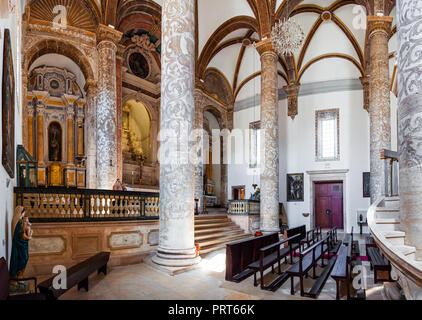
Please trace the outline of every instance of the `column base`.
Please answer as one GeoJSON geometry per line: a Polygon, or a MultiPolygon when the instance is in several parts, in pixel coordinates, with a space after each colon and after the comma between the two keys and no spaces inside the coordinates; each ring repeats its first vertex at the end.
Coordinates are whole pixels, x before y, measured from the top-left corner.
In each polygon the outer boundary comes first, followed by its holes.
{"type": "Polygon", "coordinates": [[[189,249],[176,250],[172,250],[160,248],[158,248],[157,253],[152,259],[153,262],[159,265],[169,267],[182,267],[191,266],[199,263],[202,259],[198,256],[196,256],[195,248],[189,249]]]}
{"type": "Polygon", "coordinates": [[[280,228],[268,228],[266,229],[261,229],[261,231],[264,235],[273,233],[277,232],[278,233],[280,232],[280,228]]]}

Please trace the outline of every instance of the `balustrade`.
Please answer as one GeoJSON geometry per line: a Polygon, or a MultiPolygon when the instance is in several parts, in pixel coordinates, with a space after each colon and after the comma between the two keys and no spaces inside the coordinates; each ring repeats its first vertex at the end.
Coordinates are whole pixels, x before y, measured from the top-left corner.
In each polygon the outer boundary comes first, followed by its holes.
{"type": "Polygon", "coordinates": [[[230,200],[228,204],[228,214],[237,215],[259,215],[260,213],[260,203],[259,201],[251,200],[230,200]]]}
{"type": "Polygon", "coordinates": [[[26,210],[27,215],[33,222],[75,221],[125,220],[158,219],[159,213],[159,193],[124,191],[111,191],[105,190],[83,189],[53,188],[15,188],[15,204],[23,206],[26,210]]]}

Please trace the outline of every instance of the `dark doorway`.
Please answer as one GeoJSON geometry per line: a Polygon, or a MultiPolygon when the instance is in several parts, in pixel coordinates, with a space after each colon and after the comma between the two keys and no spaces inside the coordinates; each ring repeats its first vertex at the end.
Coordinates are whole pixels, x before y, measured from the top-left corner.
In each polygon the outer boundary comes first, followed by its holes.
{"type": "Polygon", "coordinates": [[[245,195],[245,186],[243,185],[241,186],[232,186],[232,200],[243,200],[245,195]]]}
{"type": "Polygon", "coordinates": [[[343,218],[343,182],[333,181],[335,182],[315,182],[315,227],[329,228],[336,227],[339,229],[343,229],[344,225],[343,218]]]}

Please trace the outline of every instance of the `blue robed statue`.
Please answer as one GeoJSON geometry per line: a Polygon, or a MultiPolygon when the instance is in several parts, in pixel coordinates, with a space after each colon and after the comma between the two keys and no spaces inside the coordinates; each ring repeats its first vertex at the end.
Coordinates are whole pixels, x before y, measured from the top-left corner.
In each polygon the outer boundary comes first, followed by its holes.
{"type": "MultiPolygon", "coordinates": [[[[26,266],[29,258],[28,247],[28,242],[32,236],[31,224],[29,221],[28,217],[25,217],[25,209],[21,206],[17,206],[12,221],[12,248],[10,264],[10,277],[19,279],[23,277],[26,266]]],[[[10,290],[15,291],[27,291],[27,284],[17,281],[12,281],[10,290]]]]}

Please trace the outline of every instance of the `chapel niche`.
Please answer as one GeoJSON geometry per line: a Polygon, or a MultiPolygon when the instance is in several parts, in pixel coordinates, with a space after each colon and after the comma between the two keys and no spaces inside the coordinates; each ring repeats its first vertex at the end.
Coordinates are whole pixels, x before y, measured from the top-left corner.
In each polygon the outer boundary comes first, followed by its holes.
{"type": "Polygon", "coordinates": [[[52,66],[41,66],[33,69],[30,74],[28,84],[28,111],[28,153],[37,161],[38,173],[38,186],[63,186],[84,188],[86,184],[85,179],[86,174],[84,136],[84,118],[86,100],[84,94],[79,85],[75,74],[66,69],[52,66]]]}

